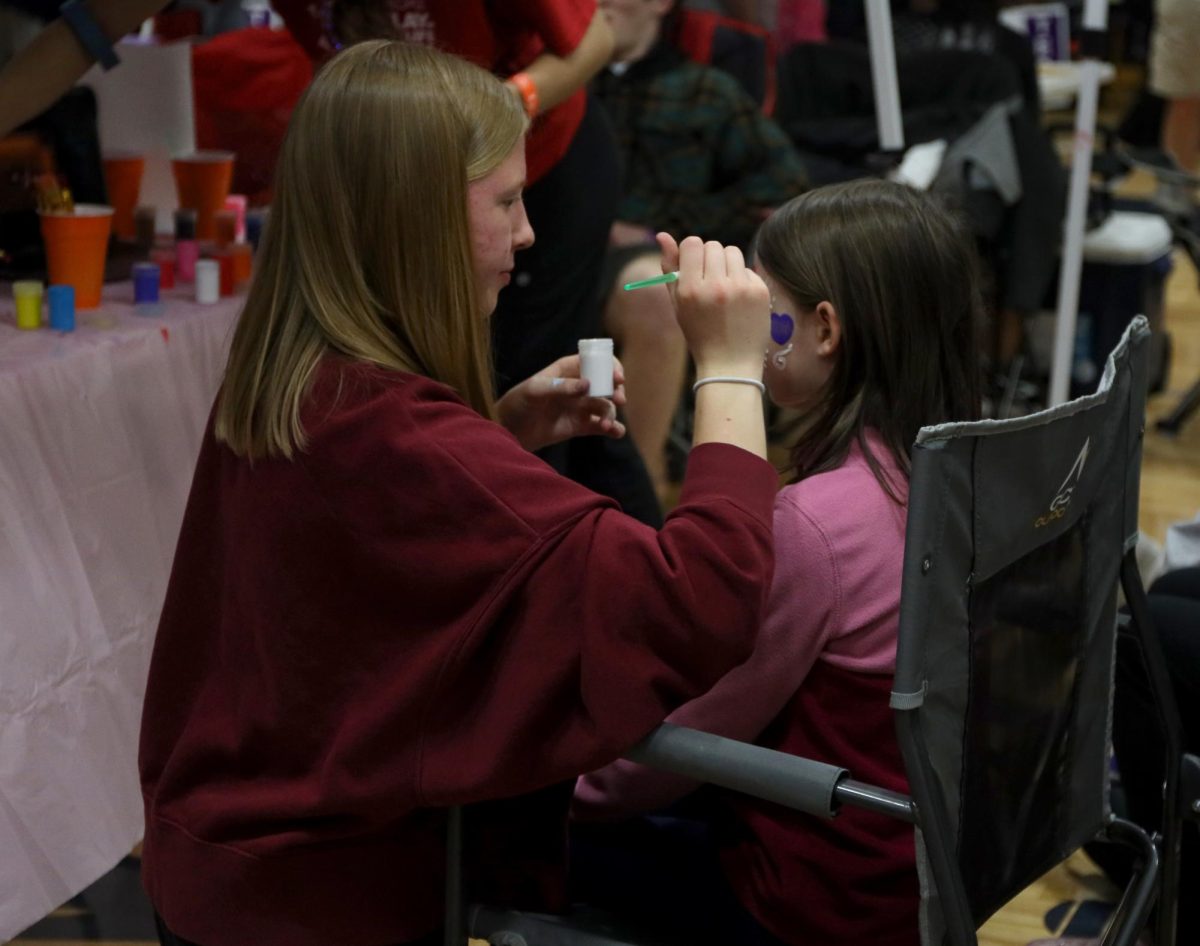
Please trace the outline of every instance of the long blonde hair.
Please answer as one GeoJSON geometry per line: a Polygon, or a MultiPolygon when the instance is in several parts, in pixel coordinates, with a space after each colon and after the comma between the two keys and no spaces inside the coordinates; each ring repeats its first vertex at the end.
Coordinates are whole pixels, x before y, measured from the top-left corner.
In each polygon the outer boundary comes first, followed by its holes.
{"type": "Polygon", "coordinates": [[[232,341],[215,420],[215,435],[240,456],[292,456],[307,443],[299,415],[314,370],[321,357],[330,351],[395,370],[417,373],[449,385],[485,417],[494,414],[488,328],[475,287],[467,205],[468,183],[494,171],[520,142],[528,123],[517,99],[491,74],[465,61],[431,49],[390,41],[371,41],[352,46],[333,58],[319,73],[295,109],[280,153],[274,201],[249,294],[232,341]]]}

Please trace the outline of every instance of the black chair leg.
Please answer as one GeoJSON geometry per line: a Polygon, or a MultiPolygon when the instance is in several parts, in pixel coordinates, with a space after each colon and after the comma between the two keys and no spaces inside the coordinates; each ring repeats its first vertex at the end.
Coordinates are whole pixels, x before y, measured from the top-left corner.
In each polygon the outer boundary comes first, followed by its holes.
{"type": "Polygon", "coordinates": [[[1178,434],[1183,425],[1200,406],[1200,380],[1197,380],[1188,390],[1168,415],[1156,422],[1156,429],[1161,432],[1172,436],[1178,434]]]}
{"type": "Polygon", "coordinates": [[[1159,857],[1155,844],[1141,828],[1123,819],[1113,818],[1107,828],[1108,840],[1133,848],[1137,851],[1134,879],[1128,886],[1112,917],[1107,931],[1102,941],[1102,946],[1135,946],[1141,932],[1145,927],[1159,890],[1159,857]]]}

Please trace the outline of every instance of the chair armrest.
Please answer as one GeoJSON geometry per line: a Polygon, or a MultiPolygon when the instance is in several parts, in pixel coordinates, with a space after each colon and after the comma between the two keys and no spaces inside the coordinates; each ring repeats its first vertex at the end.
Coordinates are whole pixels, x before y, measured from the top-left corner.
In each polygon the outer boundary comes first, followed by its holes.
{"type": "Polygon", "coordinates": [[[910,799],[897,793],[850,780],[844,768],[671,724],[663,724],[626,755],[632,761],[777,803],[793,809],[828,818],[834,816],[842,803],[864,807],[911,822],[915,820],[910,799]]]}

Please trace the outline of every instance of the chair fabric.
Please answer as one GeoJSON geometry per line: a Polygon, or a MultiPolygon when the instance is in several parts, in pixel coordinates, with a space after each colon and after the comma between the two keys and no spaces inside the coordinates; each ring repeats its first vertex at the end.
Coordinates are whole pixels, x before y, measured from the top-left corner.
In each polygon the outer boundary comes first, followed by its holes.
{"type": "Polygon", "coordinates": [[[1113,662],[1116,634],[1116,596],[1123,553],[1135,542],[1148,327],[1139,316],[1110,356],[1097,393],[1025,418],[924,428],[914,450],[895,688],[901,744],[921,819],[922,918],[926,943],[942,943],[946,928],[945,911],[968,908],[973,929],[1031,881],[1097,835],[1107,823],[1113,662]],[[956,864],[962,888],[937,875],[935,847],[956,864]]]}

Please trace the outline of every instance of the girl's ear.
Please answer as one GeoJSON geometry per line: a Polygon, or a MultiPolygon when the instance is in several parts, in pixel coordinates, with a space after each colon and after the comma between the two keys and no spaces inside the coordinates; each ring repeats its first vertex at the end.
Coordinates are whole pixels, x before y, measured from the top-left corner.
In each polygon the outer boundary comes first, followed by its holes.
{"type": "Polygon", "coordinates": [[[822,301],[817,305],[815,312],[817,323],[817,353],[822,356],[830,357],[837,352],[841,342],[842,330],[840,318],[834,306],[829,301],[822,301]]]}

